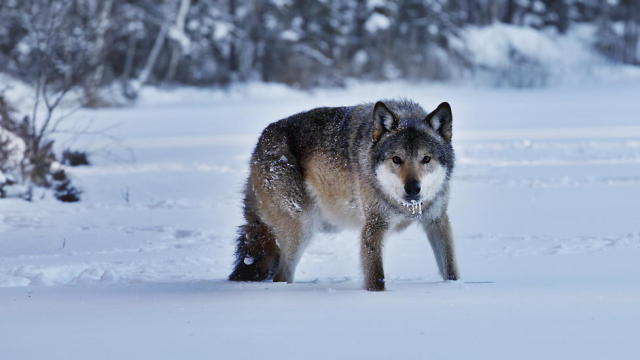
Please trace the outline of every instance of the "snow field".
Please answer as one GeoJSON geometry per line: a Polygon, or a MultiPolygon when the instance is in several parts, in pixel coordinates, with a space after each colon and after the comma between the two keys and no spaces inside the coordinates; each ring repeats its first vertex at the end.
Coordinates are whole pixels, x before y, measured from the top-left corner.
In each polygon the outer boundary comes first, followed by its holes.
{"type": "Polygon", "coordinates": [[[186,89],[175,92],[147,91],[137,107],[81,112],[76,117],[111,129],[120,141],[115,143],[99,138],[85,140],[94,155],[95,166],[68,170],[85,192],[83,202],[64,205],[48,198],[32,203],[15,200],[0,200],[0,350],[5,359],[220,358],[263,356],[267,358],[470,358],[524,359],[557,358],[601,359],[615,356],[625,358],[635,353],[635,338],[640,328],[640,291],[637,260],[640,255],[640,166],[640,126],[638,119],[637,86],[604,84],[597,87],[568,87],[521,91],[467,88],[462,86],[393,83],[385,84],[356,84],[345,90],[319,90],[309,95],[276,86],[258,85],[231,89],[228,93],[186,89]],[[459,282],[441,282],[426,238],[416,226],[390,237],[384,253],[388,292],[372,294],[361,290],[357,231],[315,237],[301,261],[294,284],[241,284],[224,281],[231,268],[235,229],[241,222],[241,192],[252,147],[262,128],[270,122],[313,106],[350,104],[400,96],[410,97],[430,109],[445,99],[453,105],[457,165],[453,179],[450,209],[462,277],[459,282]]]}

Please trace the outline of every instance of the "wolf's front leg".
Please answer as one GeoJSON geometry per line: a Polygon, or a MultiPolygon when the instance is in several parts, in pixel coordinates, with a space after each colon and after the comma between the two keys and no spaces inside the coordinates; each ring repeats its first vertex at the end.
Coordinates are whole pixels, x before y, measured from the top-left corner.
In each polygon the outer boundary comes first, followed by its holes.
{"type": "Polygon", "coordinates": [[[452,232],[448,216],[445,211],[438,219],[425,219],[422,224],[425,231],[428,237],[438,265],[440,272],[444,280],[457,280],[459,276],[455,255],[452,232]]]}
{"type": "Polygon", "coordinates": [[[361,252],[362,262],[365,279],[365,288],[370,291],[385,291],[384,273],[382,259],[382,249],[384,237],[388,229],[388,222],[379,216],[369,216],[366,221],[361,233],[361,252]]]}

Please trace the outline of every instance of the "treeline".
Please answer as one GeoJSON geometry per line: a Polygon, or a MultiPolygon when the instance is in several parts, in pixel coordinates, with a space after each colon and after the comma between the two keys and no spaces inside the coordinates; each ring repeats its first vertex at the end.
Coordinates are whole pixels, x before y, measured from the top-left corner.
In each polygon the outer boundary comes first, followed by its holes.
{"type": "Polygon", "coordinates": [[[99,102],[98,90],[106,85],[120,84],[124,94],[133,98],[143,83],[203,85],[222,84],[253,80],[285,83],[301,87],[341,84],[346,78],[375,79],[403,78],[412,79],[445,79],[457,76],[458,72],[473,71],[472,62],[466,52],[460,33],[465,26],[484,26],[499,22],[535,28],[552,28],[563,34],[577,23],[589,23],[597,27],[593,47],[615,62],[640,65],[640,0],[603,1],[599,0],[224,0],[0,0],[0,70],[33,83],[46,76],[46,84],[62,87],[73,84],[84,89],[89,104],[99,102]]]}

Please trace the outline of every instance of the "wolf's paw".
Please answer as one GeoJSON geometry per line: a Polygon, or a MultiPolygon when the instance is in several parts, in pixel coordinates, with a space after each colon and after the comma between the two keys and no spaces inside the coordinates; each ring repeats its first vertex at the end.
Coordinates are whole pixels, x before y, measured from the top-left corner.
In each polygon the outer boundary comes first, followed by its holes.
{"type": "Polygon", "coordinates": [[[455,281],[459,280],[460,278],[459,274],[456,272],[450,272],[450,273],[445,276],[444,275],[444,280],[455,281]]]}
{"type": "Polygon", "coordinates": [[[367,287],[366,289],[367,291],[376,292],[380,292],[385,291],[385,287],[384,286],[382,287],[367,287]]]}
{"type": "Polygon", "coordinates": [[[385,291],[385,284],[384,279],[376,279],[378,280],[368,282],[365,287],[367,291],[385,291]]]}
{"type": "Polygon", "coordinates": [[[257,264],[248,265],[241,263],[235,267],[234,271],[230,274],[228,279],[231,281],[261,281],[266,280],[269,276],[268,269],[262,267],[257,264]]]}

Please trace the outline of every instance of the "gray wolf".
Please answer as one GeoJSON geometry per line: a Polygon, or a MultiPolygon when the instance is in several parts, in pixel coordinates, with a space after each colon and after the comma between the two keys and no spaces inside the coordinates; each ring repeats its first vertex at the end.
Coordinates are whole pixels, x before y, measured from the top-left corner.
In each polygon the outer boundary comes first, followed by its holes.
{"type": "Polygon", "coordinates": [[[236,281],[260,281],[268,279],[278,282],[293,282],[296,265],[311,237],[316,231],[357,226],[361,232],[361,261],[367,290],[380,291],[385,289],[382,255],[384,240],[390,233],[404,229],[413,222],[419,222],[430,242],[440,273],[445,280],[455,280],[459,278],[448,212],[449,182],[454,166],[454,153],[452,145],[452,113],[450,105],[444,102],[429,114],[417,103],[407,100],[388,100],[348,107],[324,107],[297,114],[268,125],[261,134],[250,161],[250,172],[244,192],[244,215],[246,223],[239,228],[234,269],[228,279],[236,281]]]}

